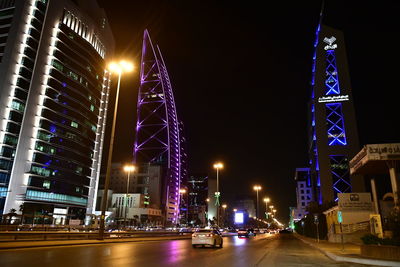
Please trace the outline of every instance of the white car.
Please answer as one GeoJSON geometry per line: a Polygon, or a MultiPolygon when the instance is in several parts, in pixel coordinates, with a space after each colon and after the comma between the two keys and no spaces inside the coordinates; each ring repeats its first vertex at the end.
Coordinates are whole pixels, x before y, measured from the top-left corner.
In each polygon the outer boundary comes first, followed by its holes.
{"type": "Polygon", "coordinates": [[[218,230],[210,229],[200,229],[198,230],[192,234],[192,246],[195,247],[199,245],[203,246],[208,245],[215,247],[216,247],[218,244],[221,249],[223,246],[223,239],[221,234],[218,230]]]}

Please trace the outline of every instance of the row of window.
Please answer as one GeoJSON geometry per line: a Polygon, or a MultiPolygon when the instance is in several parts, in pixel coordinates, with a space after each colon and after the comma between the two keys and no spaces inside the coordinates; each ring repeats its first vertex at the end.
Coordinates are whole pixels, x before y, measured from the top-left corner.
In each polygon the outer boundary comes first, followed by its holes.
{"type": "Polygon", "coordinates": [[[88,201],[86,198],[67,195],[48,192],[44,192],[33,190],[28,189],[26,192],[26,199],[33,200],[37,200],[53,202],[62,203],[81,205],[86,206],[88,201]]]}
{"type": "Polygon", "coordinates": [[[71,195],[77,195],[79,196],[88,194],[88,188],[85,187],[85,188],[80,185],[78,185],[70,183],[62,182],[58,180],[42,179],[44,178],[34,176],[30,176],[29,179],[28,186],[38,188],[42,188],[47,190],[51,190],[53,192],[62,192],[71,195]]]}
{"type": "Polygon", "coordinates": [[[66,180],[64,181],[68,183],[79,184],[89,186],[91,180],[86,177],[77,175],[63,170],[59,170],[55,168],[44,167],[38,165],[32,164],[31,167],[30,173],[45,177],[53,177],[62,180],[66,180]]]}

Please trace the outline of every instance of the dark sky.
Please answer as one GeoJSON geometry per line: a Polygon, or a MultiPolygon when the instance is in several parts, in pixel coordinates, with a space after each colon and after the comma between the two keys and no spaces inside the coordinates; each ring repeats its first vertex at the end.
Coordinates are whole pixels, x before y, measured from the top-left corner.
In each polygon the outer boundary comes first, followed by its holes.
{"type": "MultiPolygon", "coordinates": [[[[118,1],[98,0],[106,11],[116,40],[116,57],[127,57],[139,66],[143,32],[147,27],[154,43],[158,43],[163,54],[173,86],[178,115],[185,123],[191,172],[207,172],[213,176],[212,162],[222,160],[226,166],[221,175],[220,185],[223,197],[230,201],[235,195],[244,194],[256,195],[251,188],[256,182],[264,187],[260,196],[268,195],[278,209],[279,217],[286,221],[290,206],[295,206],[294,172],[296,167],[306,166],[307,160],[307,104],[311,71],[312,50],[321,2],[316,0],[308,1],[274,1],[274,5],[260,6],[258,1],[136,1],[118,1]]],[[[325,5],[325,24],[343,30],[345,35],[359,134],[361,143],[399,142],[399,108],[398,99],[400,63],[398,37],[398,16],[400,9],[396,1],[329,1],[325,5]]],[[[139,70],[123,77],[113,161],[129,162],[132,158],[139,70]]]]}

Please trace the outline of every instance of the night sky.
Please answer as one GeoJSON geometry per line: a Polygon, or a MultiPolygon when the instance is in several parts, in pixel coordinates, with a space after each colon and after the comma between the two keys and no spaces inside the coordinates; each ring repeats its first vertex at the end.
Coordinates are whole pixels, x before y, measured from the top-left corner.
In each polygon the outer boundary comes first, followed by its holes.
{"type": "MultiPolygon", "coordinates": [[[[321,2],[316,0],[310,1],[289,1],[264,7],[260,6],[258,1],[164,1],[115,1],[99,0],[100,5],[105,9],[116,40],[116,57],[130,58],[138,67],[140,60],[142,40],[144,28],[149,30],[153,43],[159,43],[173,85],[178,114],[185,124],[188,142],[189,168],[191,173],[205,172],[215,175],[212,165],[215,160],[224,161],[226,168],[221,172],[220,181],[223,202],[232,200],[236,195],[247,194],[255,196],[252,186],[257,183],[263,186],[260,196],[268,195],[278,210],[278,218],[287,220],[290,206],[296,206],[294,176],[295,167],[307,166],[307,103],[309,95],[313,46],[321,2]]],[[[399,69],[398,16],[400,8],[396,1],[351,1],[331,1],[326,2],[324,20],[326,24],[344,31],[360,140],[361,145],[371,143],[399,142],[399,69]]],[[[123,76],[113,161],[129,162],[132,158],[139,70],[133,73],[123,76]]]]}

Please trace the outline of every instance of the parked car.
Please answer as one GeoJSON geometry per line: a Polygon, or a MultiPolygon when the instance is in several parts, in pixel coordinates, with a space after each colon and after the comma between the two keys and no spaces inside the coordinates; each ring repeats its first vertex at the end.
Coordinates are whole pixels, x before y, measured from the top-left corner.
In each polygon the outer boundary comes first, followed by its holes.
{"type": "Polygon", "coordinates": [[[199,245],[203,246],[203,247],[207,245],[214,247],[216,247],[218,244],[221,249],[223,246],[223,239],[221,234],[218,230],[214,229],[197,229],[192,235],[192,245],[194,248],[199,245]]]}

